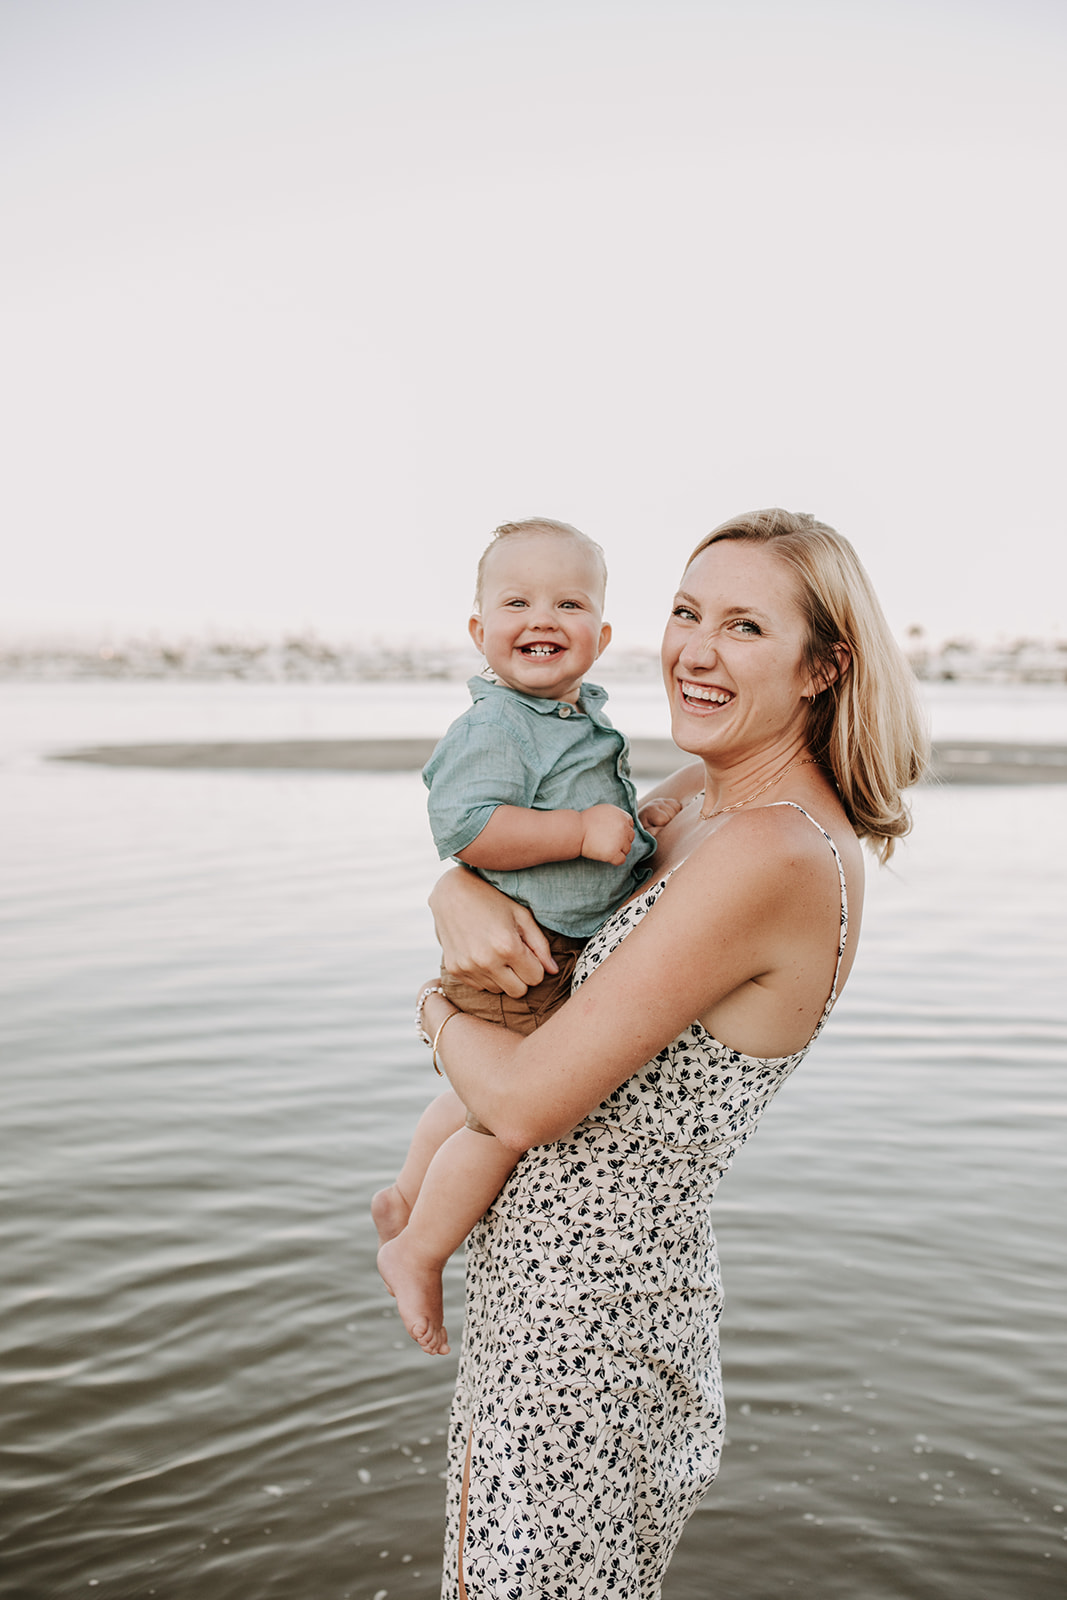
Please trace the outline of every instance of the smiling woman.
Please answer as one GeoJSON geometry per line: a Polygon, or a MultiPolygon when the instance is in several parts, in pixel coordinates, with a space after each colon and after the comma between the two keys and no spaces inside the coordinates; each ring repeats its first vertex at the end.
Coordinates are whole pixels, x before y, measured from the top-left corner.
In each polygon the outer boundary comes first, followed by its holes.
{"type": "MultiPolygon", "coordinates": [[[[921,774],[927,745],[913,685],[850,544],[813,518],[772,511],[732,520],[703,541],[687,564],[663,637],[663,665],[675,741],[696,758],[646,799],[663,806],[652,885],[643,885],[610,915],[579,957],[569,1001],[523,1039],[458,1011],[431,984],[419,1004],[458,1099],[521,1159],[468,1241],[468,1318],[453,1417],[444,1596],[654,1600],[683,1525],[716,1474],[724,1430],[717,1328],[723,1300],[710,1211],[718,1183],[776,1091],[820,1032],[854,960],[863,890],[862,837],[884,858],[908,824],[900,790],[921,774]],[[855,761],[858,778],[840,768],[842,751],[855,761]]],[[[458,868],[432,897],[448,969],[485,990],[520,995],[553,967],[545,939],[528,912],[458,868]]]]}
{"type": "Polygon", "coordinates": [[[713,662],[718,660],[719,641],[726,641],[722,666],[750,661],[749,678],[763,667],[772,671],[777,646],[779,672],[791,649],[800,651],[798,668],[806,677],[810,715],[806,736],[816,757],[829,769],[858,837],[873,840],[883,862],[910,825],[901,793],[921,777],[928,755],[928,739],[912,676],[891,633],[865,571],[844,539],[814,518],[777,511],[754,513],[725,522],[697,546],[686,570],[689,575],[704,552],[716,551],[719,565],[718,617],[704,619],[684,592],[679,590],[663,642],[663,663],[676,741],[682,749],[697,751],[685,738],[697,728],[674,719],[687,709],[698,715],[706,700],[725,705],[734,697],[728,691],[696,682],[675,694],[673,655],[692,663],[702,648],[711,648],[713,662]],[[730,641],[766,641],[755,661],[731,649],[730,641]],[[742,597],[761,592],[772,611],[766,614],[742,597]]]}
{"type": "MultiPolygon", "coordinates": [[[[795,762],[798,732],[788,714],[804,699],[814,700],[817,685],[827,687],[806,667],[804,625],[790,573],[755,544],[712,544],[694,558],[675,600],[663,640],[662,659],[675,743],[692,753],[710,757],[723,751],[714,790],[706,788],[702,820],[738,808],[765,791],[795,762]]],[[[839,644],[831,676],[848,666],[847,647],[839,644]]]]}

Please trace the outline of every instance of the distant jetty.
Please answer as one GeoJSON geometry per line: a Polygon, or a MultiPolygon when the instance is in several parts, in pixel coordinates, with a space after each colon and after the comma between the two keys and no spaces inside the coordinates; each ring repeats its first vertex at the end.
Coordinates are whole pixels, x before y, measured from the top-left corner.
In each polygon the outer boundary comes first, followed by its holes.
{"type": "MultiPolygon", "coordinates": [[[[255,683],[357,683],[463,681],[479,668],[470,648],[329,642],[310,632],[267,641],[233,637],[167,641],[155,636],[94,644],[0,645],[0,679],[23,681],[133,680],[240,681],[255,683]]],[[[1020,639],[989,645],[958,637],[932,646],[919,629],[910,629],[904,649],[920,680],[1067,684],[1067,639],[1020,639]]],[[[657,652],[614,647],[604,670],[608,682],[652,680],[660,674],[657,652]]]]}

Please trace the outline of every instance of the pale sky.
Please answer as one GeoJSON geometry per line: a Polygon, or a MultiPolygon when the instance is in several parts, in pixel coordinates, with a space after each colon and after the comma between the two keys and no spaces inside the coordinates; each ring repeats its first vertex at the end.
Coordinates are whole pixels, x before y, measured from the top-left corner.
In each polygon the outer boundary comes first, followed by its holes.
{"type": "Polygon", "coordinates": [[[426,0],[0,0],[0,274],[0,520],[7,548],[0,620],[6,632],[313,628],[344,640],[463,640],[477,555],[497,522],[537,514],[573,521],[606,547],[617,641],[654,645],[686,552],[727,514],[771,503],[814,512],[854,540],[895,626],[988,639],[1067,632],[1067,514],[1063,488],[1067,354],[1067,9],[1057,0],[426,0]]]}

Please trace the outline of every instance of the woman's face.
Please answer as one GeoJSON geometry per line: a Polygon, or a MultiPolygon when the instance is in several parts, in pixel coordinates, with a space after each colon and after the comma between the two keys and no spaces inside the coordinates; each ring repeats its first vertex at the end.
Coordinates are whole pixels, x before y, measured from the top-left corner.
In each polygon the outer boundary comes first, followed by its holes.
{"type": "Polygon", "coordinates": [[[685,751],[729,762],[787,747],[806,734],[809,708],[805,698],[815,687],[805,664],[807,631],[793,573],[765,545],[728,540],[708,546],[688,566],[673,603],[662,645],[662,665],[670,708],[674,741],[685,751]]]}

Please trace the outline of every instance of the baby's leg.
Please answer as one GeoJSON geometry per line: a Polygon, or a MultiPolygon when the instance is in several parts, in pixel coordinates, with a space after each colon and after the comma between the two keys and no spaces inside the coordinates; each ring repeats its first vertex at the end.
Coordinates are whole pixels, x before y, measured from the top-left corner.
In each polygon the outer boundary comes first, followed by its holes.
{"type": "Polygon", "coordinates": [[[406,1158],[396,1181],[373,1196],[371,1204],[372,1217],[382,1244],[392,1239],[405,1227],[431,1161],[445,1141],[463,1126],[466,1114],[463,1104],[450,1088],[436,1097],[423,1113],[416,1127],[406,1158]]]}
{"type": "Polygon", "coordinates": [[[430,1163],[406,1227],[379,1249],[378,1266],[389,1290],[396,1296],[399,1313],[410,1335],[427,1354],[450,1352],[444,1325],[441,1277],[444,1264],[492,1202],[518,1160],[518,1154],[502,1146],[497,1139],[461,1126],[441,1147],[430,1163]]]}

